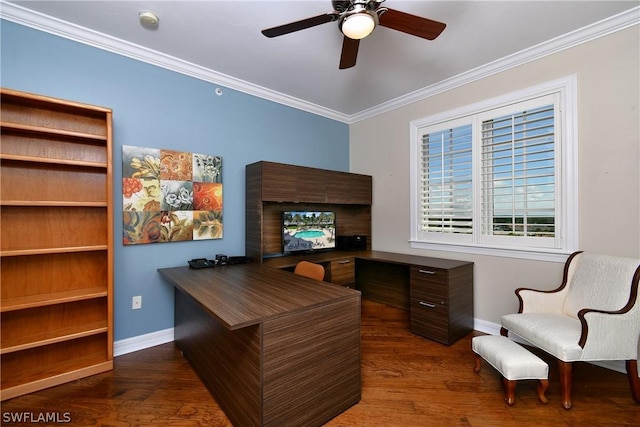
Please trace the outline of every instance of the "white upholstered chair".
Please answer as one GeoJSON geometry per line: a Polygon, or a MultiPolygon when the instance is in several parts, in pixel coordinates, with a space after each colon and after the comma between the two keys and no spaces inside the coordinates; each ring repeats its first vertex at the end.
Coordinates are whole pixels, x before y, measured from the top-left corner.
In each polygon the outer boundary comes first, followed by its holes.
{"type": "Polygon", "coordinates": [[[576,252],[569,257],[565,264],[562,284],[555,290],[543,291],[521,288],[515,291],[520,303],[519,313],[501,316],[502,327],[501,334],[506,336],[511,332],[557,358],[559,367],[563,406],[568,410],[571,406],[572,361],[600,361],[625,360],[628,379],[633,399],[640,404],[640,383],[638,367],[638,360],[640,349],[640,301],[637,296],[640,277],[640,259],[618,257],[581,252],[576,252]]]}

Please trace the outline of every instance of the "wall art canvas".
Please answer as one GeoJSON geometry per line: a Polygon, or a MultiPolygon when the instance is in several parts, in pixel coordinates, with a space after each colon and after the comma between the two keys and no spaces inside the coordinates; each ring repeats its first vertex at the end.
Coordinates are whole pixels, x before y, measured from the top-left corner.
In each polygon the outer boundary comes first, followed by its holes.
{"type": "Polygon", "coordinates": [[[123,244],[128,245],[211,239],[221,239],[223,235],[223,204],[222,159],[218,156],[161,149],[131,146],[123,146],[122,152],[123,164],[122,192],[123,196],[123,244]]]}

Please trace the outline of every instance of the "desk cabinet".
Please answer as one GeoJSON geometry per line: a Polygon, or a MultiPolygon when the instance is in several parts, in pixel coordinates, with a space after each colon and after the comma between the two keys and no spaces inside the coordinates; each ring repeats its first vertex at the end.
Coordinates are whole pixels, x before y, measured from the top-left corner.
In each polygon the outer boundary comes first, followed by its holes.
{"type": "Polygon", "coordinates": [[[292,210],[334,211],[337,219],[336,232],[337,236],[364,235],[371,241],[372,176],[270,162],[260,161],[246,166],[245,175],[246,180],[245,191],[245,255],[261,262],[265,258],[282,254],[282,211],[292,210]]]}
{"type": "Polygon", "coordinates": [[[472,331],[473,327],[473,280],[472,265],[471,263],[447,269],[421,266],[411,266],[409,286],[410,290],[410,330],[414,333],[448,345],[452,344],[472,331]]]}
{"type": "Polygon", "coordinates": [[[346,257],[330,261],[328,268],[329,268],[329,280],[330,282],[344,286],[349,286],[355,283],[355,257],[346,257]]]}
{"type": "Polygon", "coordinates": [[[372,199],[371,193],[372,181],[371,176],[292,165],[263,161],[248,166],[248,173],[252,178],[261,180],[261,189],[262,201],[306,203],[326,203],[371,205],[372,199]]]}

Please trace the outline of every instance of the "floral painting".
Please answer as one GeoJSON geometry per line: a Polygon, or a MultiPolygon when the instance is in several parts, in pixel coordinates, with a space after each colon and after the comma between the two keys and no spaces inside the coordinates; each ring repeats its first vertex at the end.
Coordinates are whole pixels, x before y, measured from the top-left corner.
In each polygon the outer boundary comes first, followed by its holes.
{"type": "Polygon", "coordinates": [[[223,204],[222,159],[218,156],[160,149],[130,146],[123,146],[123,174],[122,183],[123,205],[123,244],[127,245],[210,239],[219,239],[223,237],[223,204]]]}

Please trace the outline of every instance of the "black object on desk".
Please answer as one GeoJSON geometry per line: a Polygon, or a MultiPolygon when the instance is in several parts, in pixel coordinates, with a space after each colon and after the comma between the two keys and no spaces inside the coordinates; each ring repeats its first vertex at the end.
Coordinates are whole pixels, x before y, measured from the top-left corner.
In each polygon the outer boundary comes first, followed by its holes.
{"type": "Polygon", "coordinates": [[[197,259],[193,259],[188,261],[188,263],[190,267],[195,269],[206,268],[211,268],[215,266],[215,262],[211,260],[209,260],[205,258],[199,258],[197,259]]]}
{"type": "Polygon", "coordinates": [[[337,236],[337,247],[339,250],[350,251],[355,251],[366,250],[367,246],[367,237],[363,235],[354,235],[350,236],[337,236]]]}

